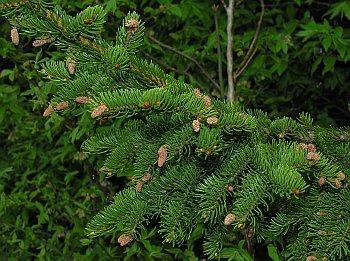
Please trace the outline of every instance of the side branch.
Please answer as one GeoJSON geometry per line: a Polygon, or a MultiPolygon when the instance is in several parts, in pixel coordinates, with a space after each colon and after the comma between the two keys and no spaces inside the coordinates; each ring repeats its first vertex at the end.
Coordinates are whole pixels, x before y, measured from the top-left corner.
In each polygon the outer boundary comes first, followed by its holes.
{"type": "Polygon", "coordinates": [[[192,62],[198,67],[201,72],[215,87],[216,89],[220,91],[220,87],[213,79],[208,73],[200,64],[199,62],[192,57],[191,57],[172,47],[164,43],[163,43],[156,39],[151,36],[148,35],[147,38],[151,41],[157,44],[162,47],[167,49],[175,53],[192,62]]]}
{"type": "Polygon", "coordinates": [[[260,32],[261,26],[263,19],[265,11],[265,5],[263,0],[260,0],[261,10],[260,18],[259,19],[254,37],[251,43],[248,51],[242,62],[240,64],[236,70],[234,74],[234,78],[237,79],[241,74],[250,62],[255,54],[257,49],[256,48],[255,46],[260,32]]]}

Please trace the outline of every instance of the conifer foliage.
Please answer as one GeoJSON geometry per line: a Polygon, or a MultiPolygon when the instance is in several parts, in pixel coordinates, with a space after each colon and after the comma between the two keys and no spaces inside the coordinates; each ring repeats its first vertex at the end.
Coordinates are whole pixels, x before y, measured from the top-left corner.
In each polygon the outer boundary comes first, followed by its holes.
{"type": "Polygon", "coordinates": [[[244,109],[238,104],[212,99],[198,89],[175,79],[153,63],[138,56],[137,52],[143,41],[144,24],[136,13],[129,13],[116,32],[115,42],[107,42],[100,36],[107,18],[101,6],[90,7],[73,17],[58,6],[45,1],[0,1],[1,14],[6,16],[13,28],[10,36],[14,44],[20,44],[22,35],[35,36],[34,47],[50,44],[55,45],[65,53],[64,61],[47,61],[40,72],[57,86],[54,96],[44,113],[47,118],[53,114],[75,109],[76,116],[88,111],[95,120],[108,120],[110,127],[101,129],[83,144],[83,150],[88,153],[105,155],[104,166],[98,171],[109,177],[113,175],[127,177],[133,180],[133,184],[116,194],[112,203],[96,215],[86,228],[86,235],[91,238],[106,234],[115,234],[122,247],[137,240],[141,229],[156,225],[165,243],[181,244],[187,241],[194,230],[202,232],[204,253],[210,258],[219,258],[224,246],[243,239],[250,254],[254,257],[254,246],[261,244],[267,239],[284,243],[278,246],[289,260],[350,260],[350,193],[348,188],[350,171],[350,128],[321,128],[314,125],[309,114],[301,114],[299,119],[283,118],[271,120],[261,111],[244,109]]]}

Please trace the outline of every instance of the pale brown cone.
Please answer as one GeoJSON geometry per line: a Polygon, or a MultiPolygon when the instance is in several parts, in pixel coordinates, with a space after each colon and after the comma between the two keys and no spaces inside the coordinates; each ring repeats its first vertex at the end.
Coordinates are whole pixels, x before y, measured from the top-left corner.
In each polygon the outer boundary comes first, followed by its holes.
{"type": "Polygon", "coordinates": [[[66,65],[70,74],[74,74],[75,72],[75,61],[71,59],[69,59],[66,63],[66,65]]]}
{"type": "Polygon", "coordinates": [[[338,178],[345,179],[346,177],[345,173],[341,171],[337,174],[337,176],[338,178]]]}
{"type": "Polygon", "coordinates": [[[119,235],[118,242],[121,246],[124,246],[131,242],[133,241],[131,240],[133,240],[131,235],[127,234],[124,234],[120,236],[119,235]]]}
{"type": "Polygon", "coordinates": [[[130,18],[132,19],[127,20],[126,24],[125,22],[125,27],[129,33],[129,34],[133,34],[137,32],[138,31],[139,23],[136,19],[130,18]]]}
{"type": "Polygon", "coordinates": [[[163,145],[159,148],[158,153],[158,166],[161,167],[163,166],[166,160],[167,156],[167,152],[165,146],[166,145],[163,145]]]}
{"type": "Polygon", "coordinates": [[[149,181],[151,178],[151,176],[149,172],[148,172],[142,177],[142,181],[145,182],[149,181]]]}
{"type": "Polygon", "coordinates": [[[19,34],[17,29],[15,28],[14,27],[11,31],[11,39],[13,44],[15,45],[19,45],[19,34]]]}
{"type": "Polygon", "coordinates": [[[199,132],[200,130],[200,121],[196,119],[194,120],[193,120],[192,124],[192,128],[195,132],[199,132]]]}
{"type": "Polygon", "coordinates": [[[107,106],[103,104],[101,104],[93,110],[91,114],[91,117],[94,118],[95,118],[101,115],[105,112],[109,110],[107,106]]]}
{"type": "Polygon", "coordinates": [[[326,179],[324,177],[320,177],[318,182],[320,186],[321,185],[324,185],[326,183],[326,179]]]}
{"type": "Polygon", "coordinates": [[[47,117],[51,115],[54,110],[54,109],[51,105],[49,106],[45,109],[45,110],[43,114],[44,117],[47,117]]]}
{"type": "Polygon", "coordinates": [[[137,192],[141,192],[144,182],[143,181],[139,181],[136,186],[136,190],[137,192]]]}
{"type": "Polygon", "coordinates": [[[204,107],[206,107],[206,108],[211,106],[211,98],[210,97],[206,95],[206,97],[205,95],[203,99],[204,107]]]}
{"type": "Polygon", "coordinates": [[[49,38],[45,38],[43,39],[38,39],[32,42],[34,43],[32,45],[35,47],[39,47],[49,42],[50,40],[49,38]]]}
{"type": "Polygon", "coordinates": [[[313,151],[309,152],[307,155],[307,159],[310,161],[317,162],[320,160],[320,155],[316,152],[311,152],[313,151]]]}
{"type": "Polygon", "coordinates": [[[333,183],[333,184],[336,188],[340,188],[342,185],[342,181],[338,180],[333,183]]]}
{"type": "Polygon", "coordinates": [[[317,257],[312,255],[310,256],[308,256],[305,261],[313,261],[317,260],[317,257]]]}
{"type": "Polygon", "coordinates": [[[61,102],[56,105],[55,110],[59,111],[60,110],[66,109],[69,105],[69,102],[67,101],[63,101],[65,102],[61,102]]]}
{"type": "Polygon", "coordinates": [[[218,118],[214,117],[208,117],[206,120],[209,125],[212,125],[217,123],[218,122],[218,118]]]}
{"type": "Polygon", "coordinates": [[[76,97],[76,99],[75,99],[77,103],[84,104],[89,103],[90,100],[89,97],[83,96],[78,96],[80,97],[76,97]]]}
{"type": "Polygon", "coordinates": [[[232,224],[236,219],[236,216],[234,214],[230,213],[228,214],[227,214],[224,220],[224,225],[228,226],[232,224]]]}
{"type": "Polygon", "coordinates": [[[199,89],[197,88],[195,88],[194,91],[194,95],[198,98],[200,98],[202,95],[199,89]]]}

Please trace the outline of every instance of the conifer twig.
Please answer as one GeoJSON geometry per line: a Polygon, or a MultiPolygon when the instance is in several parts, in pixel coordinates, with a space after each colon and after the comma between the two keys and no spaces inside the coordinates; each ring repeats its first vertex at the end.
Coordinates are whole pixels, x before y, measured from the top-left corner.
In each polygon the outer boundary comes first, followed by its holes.
{"type": "Polygon", "coordinates": [[[220,87],[213,79],[208,73],[200,64],[197,60],[190,56],[185,54],[182,52],[166,44],[161,42],[153,37],[149,35],[147,35],[147,38],[151,41],[159,45],[160,46],[165,48],[175,53],[192,62],[196,65],[204,76],[220,91],[220,87]]]}

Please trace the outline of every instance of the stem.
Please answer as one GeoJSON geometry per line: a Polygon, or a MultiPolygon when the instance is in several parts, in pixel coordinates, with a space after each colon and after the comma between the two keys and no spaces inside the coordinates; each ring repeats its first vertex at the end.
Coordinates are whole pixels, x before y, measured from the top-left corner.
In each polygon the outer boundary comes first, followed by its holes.
{"type": "Polygon", "coordinates": [[[255,46],[259,35],[263,19],[265,10],[265,5],[263,0],[260,0],[261,10],[260,18],[259,19],[254,37],[250,45],[247,53],[243,60],[238,67],[235,72],[234,78],[237,79],[241,74],[250,62],[254,56],[257,50],[255,46]]]}
{"type": "Polygon", "coordinates": [[[214,13],[214,18],[216,34],[217,46],[218,64],[219,81],[220,89],[220,97],[223,98],[224,98],[224,88],[223,75],[222,66],[221,47],[220,34],[219,30],[218,21],[218,5],[214,5],[213,7],[214,13]]]}
{"type": "Polygon", "coordinates": [[[226,9],[227,17],[227,29],[226,27],[227,33],[227,65],[228,83],[228,87],[227,100],[231,102],[234,100],[234,94],[235,82],[233,68],[233,28],[234,14],[234,10],[235,0],[229,0],[229,5],[224,9],[226,9]]]}
{"type": "Polygon", "coordinates": [[[199,69],[204,76],[220,91],[220,86],[212,79],[208,73],[200,64],[197,60],[191,57],[172,47],[164,43],[163,43],[149,35],[147,36],[149,40],[159,45],[160,46],[165,48],[177,54],[194,63],[199,69]]]}

